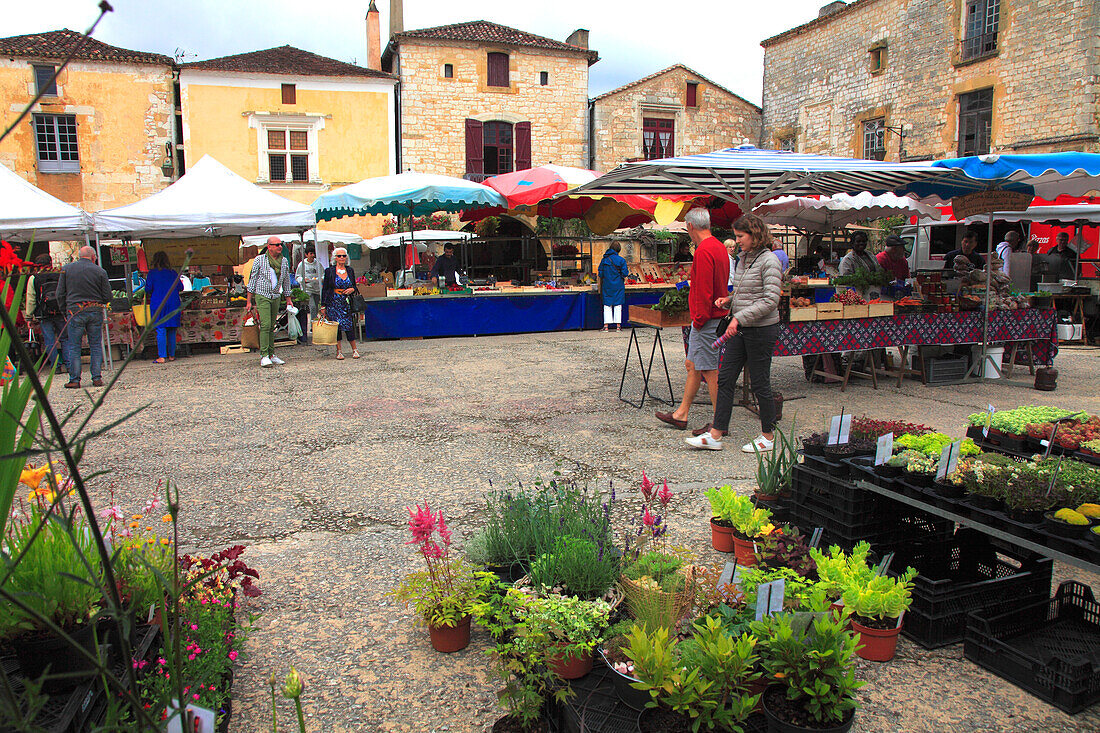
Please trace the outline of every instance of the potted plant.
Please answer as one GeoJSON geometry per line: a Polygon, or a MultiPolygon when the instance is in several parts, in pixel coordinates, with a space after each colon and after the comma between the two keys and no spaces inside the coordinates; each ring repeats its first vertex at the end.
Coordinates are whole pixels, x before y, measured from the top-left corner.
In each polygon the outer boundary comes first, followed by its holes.
{"type": "Polygon", "coordinates": [[[1100,550],[1100,524],[1091,527],[1090,533],[1095,547],[1100,550]]]}
{"type": "Polygon", "coordinates": [[[851,553],[846,553],[837,545],[830,546],[826,552],[816,548],[811,548],[808,553],[815,564],[818,580],[817,587],[823,590],[828,601],[832,603],[833,610],[838,610],[843,606],[842,597],[845,587],[864,585],[874,577],[874,571],[867,561],[871,547],[867,541],[861,541],[853,547],[851,553]]]}
{"type": "Polygon", "coordinates": [[[625,567],[620,583],[624,594],[625,606],[632,617],[648,628],[660,626],[670,627],[675,625],[684,617],[695,601],[697,580],[694,566],[690,565],[683,554],[661,549],[656,549],[641,553],[625,567]]]}
{"type": "Polygon", "coordinates": [[[803,439],[803,450],[806,455],[817,456],[823,455],[823,450],[828,440],[828,432],[817,432],[803,439]]]}
{"type": "Polygon", "coordinates": [[[980,458],[969,463],[966,470],[960,472],[959,477],[963,484],[970,504],[977,508],[987,511],[1001,511],[1004,506],[1003,499],[1007,477],[1007,467],[998,462],[1003,459],[994,454],[983,454],[980,458]]]}
{"type": "Polygon", "coordinates": [[[1096,503],[1083,503],[1077,507],[1076,511],[1089,519],[1090,523],[1094,525],[1100,524],[1100,504],[1096,503]]]}
{"type": "Polygon", "coordinates": [[[1046,512],[1043,516],[1043,523],[1046,531],[1054,536],[1071,539],[1084,539],[1090,526],[1089,518],[1075,510],[1067,508],[1061,508],[1054,512],[1046,512]]]}
{"type": "Polygon", "coordinates": [[[756,542],[756,566],[770,569],[787,567],[805,578],[815,577],[816,565],[810,554],[810,550],[798,528],[790,525],[781,525],[756,542]]]}
{"type": "Polygon", "coordinates": [[[608,668],[612,671],[612,681],[621,702],[634,710],[642,711],[651,697],[647,691],[637,689],[632,685],[640,681],[635,675],[635,669],[633,661],[627,653],[630,644],[628,637],[632,629],[638,625],[633,619],[624,619],[610,626],[605,633],[605,638],[599,649],[600,654],[608,668]]]}
{"type": "Polygon", "coordinates": [[[1095,460],[1100,460],[1100,439],[1093,439],[1084,442],[1079,446],[1078,451],[1095,460]]]}
{"type": "Polygon", "coordinates": [[[875,473],[881,477],[886,478],[896,478],[902,475],[909,459],[903,454],[897,454],[890,457],[882,464],[874,467],[875,473]]]}
{"type": "Polygon", "coordinates": [[[711,520],[712,536],[712,546],[717,550],[723,552],[734,552],[737,562],[742,565],[751,565],[755,563],[754,540],[770,532],[773,528],[771,521],[771,512],[766,508],[755,507],[749,497],[737,495],[729,484],[719,488],[711,488],[705,494],[711,505],[713,516],[711,520]]]}
{"type": "Polygon", "coordinates": [[[777,426],[774,431],[775,437],[773,451],[756,451],[757,468],[756,472],[757,486],[755,490],[756,499],[767,502],[776,502],[780,496],[790,494],[791,476],[797,457],[793,441],[794,425],[787,433],[777,426]]]}
{"type": "Polygon", "coordinates": [[[1010,470],[1004,493],[1004,501],[1006,513],[1011,520],[1020,523],[1033,525],[1043,523],[1043,513],[1055,507],[1056,499],[1048,496],[1049,478],[1043,475],[1034,462],[1019,464],[1010,470]]]}
{"type": "Polygon", "coordinates": [[[753,669],[757,661],[756,639],[747,633],[736,637],[728,633],[719,618],[707,616],[694,625],[692,635],[682,642],[671,636],[668,629],[659,627],[649,632],[636,624],[627,637],[629,647],[625,651],[632,661],[638,681],[632,686],[648,694],[647,711],[640,722],[641,730],[665,733],[740,729],[740,725],[754,710],[759,700],[759,694],[750,694],[750,688],[760,675],[753,669]]]}
{"type": "Polygon", "coordinates": [[[905,478],[913,485],[919,488],[927,489],[932,487],[935,473],[939,458],[934,458],[912,450],[907,450],[902,453],[906,460],[906,466],[904,472],[905,478]]]}
{"type": "Polygon", "coordinates": [[[614,585],[621,573],[620,555],[611,547],[604,547],[591,540],[567,536],[558,538],[552,550],[531,563],[529,577],[533,587],[552,590],[560,594],[576,596],[586,600],[602,598],[614,585]]]}
{"type": "Polygon", "coordinates": [[[587,601],[575,597],[550,595],[546,597],[532,599],[519,609],[515,634],[519,637],[526,637],[529,642],[541,646],[546,652],[545,662],[553,673],[563,679],[576,679],[584,676],[592,669],[595,648],[602,640],[610,612],[610,606],[603,600],[587,601]]]}
{"type": "Polygon", "coordinates": [[[426,570],[409,573],[400,585],[389,594],[408,605],[412,604],[420,622],[427,625],[432,645],[437,651],[448,653],[462,650],[469,644],[471,615],[488,594],[496,578],[493,574],[479,571],[465,559],[450,553],[451,533],[445,524],[442,511],[434,512],[426,505],[409,511],[409,527],[415,543],[427,566],[426,570]]]}
{"type": "Polygon", "coordinates": [[[830,733],[844,733],[852,727],[857,705],[855,693],[864,683],[855,679],[855,637],[847,629],[848,622],[826,613],[783,613],[770,616],[749,625],[758,640],[758,648],[766,678],[774,683],[763,695],[763,709],[771,731],[826,731],[830,733]]]}
{"type": "Polygon", "coordinates": [[[842,597],[846,608],[850,611],[853,630],[861,636],[856,651],[859,656],[870,661],[888,661],[893,658],[896,652],[897,637],[900,632],[903,614],[911,604],[912,579],[918,574],[914,568],[908,568],[904,573],[896,577],[876,575],[866,582],[851,583],[844,591],[842,597]]]}

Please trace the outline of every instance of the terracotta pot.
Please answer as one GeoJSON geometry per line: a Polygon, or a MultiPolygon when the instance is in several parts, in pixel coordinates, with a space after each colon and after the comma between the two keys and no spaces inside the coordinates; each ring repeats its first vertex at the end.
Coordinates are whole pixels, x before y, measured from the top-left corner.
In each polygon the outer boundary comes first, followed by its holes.
{"type": "Polygon", "coordinates": [[[429,625],[428,630],[432,646],[437,651],[445,653],[457,652],[467,647],[470,643],[471,627],[471,616],[468,615],[455,626],[433,626],[429,625]]]}
{"type": "Polygon", "coordinates": [[[719,525],[715,523],[715,518],[712,518],[710,522],[712,533],[712,546],[716,551],[729,553],[735,551],[734,543],[733,528],[719,525]]]}
{"type": "Polygon", "coordinates": [[[568,658],[563,653],[547,658],[547,665],[554,674],[563,679],[569,680],[584,677],[592,669],[594,656],[593,650],[589,651],[579,656],[568,658]]]}
{"type": "Polygon", "coordinates": [[[861,658],[871,661],[889,662],[896,654],[897,639],[901,629],[900,622],[895,628],[884,630],[865,627],[852,617],[851,624],[853,631],[860,635],[860,640],[857,644],[856,652],[861,658]]]}
{"type": "Polygon", "coordinates": [[[750,567],[756,565],[756,557],[752,540],[741,539],[735,535],[731,535],[734,547],[733,549],[737,563],[746,567],[750,567]]]}

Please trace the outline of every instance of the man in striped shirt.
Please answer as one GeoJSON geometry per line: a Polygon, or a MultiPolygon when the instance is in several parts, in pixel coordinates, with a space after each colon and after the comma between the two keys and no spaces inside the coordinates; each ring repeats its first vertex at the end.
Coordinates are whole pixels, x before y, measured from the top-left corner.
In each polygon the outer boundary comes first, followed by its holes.
{"type": "Polygon", "coordinates": [[[274,327],[279,308],[278,297],[285,297],[287,308],[292,305],[289,267],[287,261],[282,255],[283,245],[279,237],[273,236],[267,240],[267,251],[254,259],[249,275],[246,299],[246,312],[257,315],[259,320],[259,343],[261,355],[260,367],[270,367],[274,365],[283,365],[285,361],[274,355],[274,327]],[[252,306],[253,295],[255,297],[258,315],[252,306]]]}

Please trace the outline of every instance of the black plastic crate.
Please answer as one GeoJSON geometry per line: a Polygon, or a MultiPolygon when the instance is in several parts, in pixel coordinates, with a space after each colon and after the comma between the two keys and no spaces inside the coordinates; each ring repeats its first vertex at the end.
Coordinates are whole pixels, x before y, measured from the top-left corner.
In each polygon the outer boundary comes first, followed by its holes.
{"type": "Polygon", "coordinates": [[[895,502],[896,512],[879,518],[872,524],[865,522],[855,526],[840,521],[826,513],[818,512],[804,505],[791,505],[791,522],[809,535],[816,527],[823,530],[820,546],[825,547],[834,543],[848,551],[858,542],[866,540],[877,552],[884,553],[908,543],[921,543],[947,540],[954,532],[954,524],[948,520],[941,519],[895,502]]]}
{"type": "Polygon", "coordinates": [[[974,530],[961,529],[947,541],[916,544],[910,543],[894,548],[895,558],[891,565],[891,575],[903,572],[909,565],[920,571],[913,582],[912,605],[906,613],[902,633],[926,648],[936,648],[964,641],[968,614],[989,609],[1001,609],[1008,605],[1048,599],[1050,591],[1053,563],[1051,559],[1028,553],[1012,556],[1000,554],[986,536],[974,530]]]}
{"type": "Polygon", "coordinates": [[[792,471],[792,503],[808,504],[822,512],[833,512],[837,519],[856,522],[870,514],[875,514],[884,508],[884,500],[877,494],[854,486],[850,480],[837,478],[798,464],[792,471]]]}
{"type": "Polygon", "coordinates": [[[926,384],[942,384],[964,380],[968,366],[968,360],[966,356],[950,357],[930,358],[925,360],[926,374],[926,384]]]}
{"type": "Polygon", "coordinates": [[[1089,587],[1074,581],[1068,581],[1060,586],[1054,598],[1022,604],[999,613],[974,613],[969,616],[964,647],[964,656],[973,662],[1070,714],[1076,714],[1100,701],[1100,606],[1089,587]]]}

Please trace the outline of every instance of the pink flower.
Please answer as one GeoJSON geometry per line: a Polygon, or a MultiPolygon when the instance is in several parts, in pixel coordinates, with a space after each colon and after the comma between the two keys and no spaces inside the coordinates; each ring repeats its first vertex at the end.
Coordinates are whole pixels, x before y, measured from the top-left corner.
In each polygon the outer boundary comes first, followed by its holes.
{"type": "Polygon", "coordinates": [[[643,524],[647,527],[652,527],[655,523],[655,517],[651,513],[647,504],[644,509],[642,520],[643,524]]]}
{"type": "Polygon", "coordinates": [[[196,657],[197,656],[193,653],[188,656],[189,661],[190,660],[194,660],[196,657]]]}
{"type": "Polygon", "coordinates": [[[198,628],[196,624],[192,624],[190,628],[192,629],[190,630],[197,630],[198,628]]]}
{"type": "MultiPolygon", "coordinates": [[[[228,653],[228,656],[231,661],[236,661],[236,660],[238,656],[238,652],[234,650],[228,653]]],[[[213,689],[213,687],[210,688],[213,689]]]]}
{"type": "Polygon", "coordinates": [[[425,558],[434,559],[440,559],[443,555],[443,549],[436,543],[430,539],[422,545],[421,552],[425,558]]]}
{"type": "Polygon", "coordinates": [[[193,694],[193,700],[198,700],[200,699],[200,695],[197,693],[193,694]]]}
{"type": "Polygon", "coordinates": [[[111,519],[117,522],[122,522],[125,518],[120,507],[116,505],[111,507],[105,514],[104,518],[111,519]]]}
{"type": "Polygon", "coordinates": [[[410,517],[409,526],[413,536],[412,540],[405,544],[420,544],[429,541],[435,529],[436,522],[434,513],[430,510],[430,506],[426,504],[422,507],[417,503],[415,514],[411,508],[407,508],[410,517]]]}
{"type": "Polygon", "coordinates": [[[445,545],[449,545],[451,542],[451,533],[445,524],[442,510],[440,510],[438,514],[438,531],[445,545]]]}
{"type": "Polygon", "coordinates": [[[654,483],[649,479],[643,470],[640,488],[644,501],[647,502],[651,501],[653,495],[654,483]]]}
{"type": "Polygon", "coordinates": [[[672,497],[672,495],[667,484],[667,480],[664,480],[661,491],[656,495],[663,507],[667,507],[672,497]]]}

